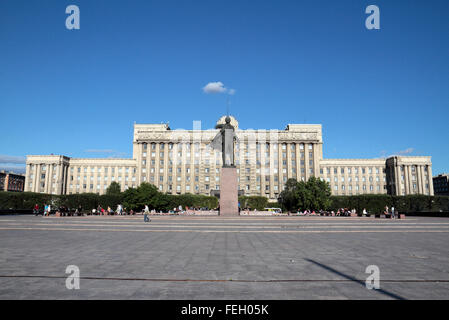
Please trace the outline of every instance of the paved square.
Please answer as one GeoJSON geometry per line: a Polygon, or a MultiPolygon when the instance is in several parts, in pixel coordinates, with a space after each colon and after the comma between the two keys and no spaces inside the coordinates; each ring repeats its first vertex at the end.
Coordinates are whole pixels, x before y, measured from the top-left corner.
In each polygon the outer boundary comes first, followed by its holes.
{"type": "Polygon", "coordinates": [[[449,299],[449,219],[412,217],[402,220],[338,217],[153,217],[151,223],[143,223],[143,216],[125,217],[66,217],[0,216],[0,299],[449,299]],[[368,274],[364,272],[368,265],[377,265],[380,270],[380,290],[367,290],[364,284],[368,274]],[[67,275],[65,271],[68,264],[80,267],[80,290],[68,290],[65,285],[67,275]]]}

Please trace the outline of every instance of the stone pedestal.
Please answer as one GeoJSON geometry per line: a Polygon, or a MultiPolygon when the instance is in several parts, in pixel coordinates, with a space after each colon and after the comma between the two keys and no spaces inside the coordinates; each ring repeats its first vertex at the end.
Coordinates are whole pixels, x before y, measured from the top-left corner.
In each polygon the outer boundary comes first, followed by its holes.
{"type": "Polygon", "coordinates": [[[237,169],[234,167],[221,167],[220,190],[220,216],[239,216],[238,207],[238,192],[237,173],[237,169]]]}

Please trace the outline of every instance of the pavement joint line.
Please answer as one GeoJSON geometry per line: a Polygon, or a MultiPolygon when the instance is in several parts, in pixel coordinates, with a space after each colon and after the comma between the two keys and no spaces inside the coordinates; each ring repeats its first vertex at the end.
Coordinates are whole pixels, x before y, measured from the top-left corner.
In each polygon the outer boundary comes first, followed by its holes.
{"type": "MultiPolygon", "coordinates": [[[[108,277],[86,276],[80,276],[79,280],[101,280],[124,281],[140,281],[163,282],[248,282],[255,283],[253,282],[261,283],[284,282],[350,282],[359,281],[363,282],[367,279],[289,279],[267,279],[263,280],[253,279],[193,279],[187,278],[183,279],[169,278],[139,278],[117,277],[108,277]]],[[[449,283],[449,279],[382,279],[381,282],[394,283],[449,283]]],[[[52,279],[67,279],[66,276],[31,275],[30,275],[0,275],[0,278],[29,278],[52,279]]]]}
{"type": "Polygon", "coordinates": [[[131,227],[154,228],[159,228],[163,227],[176,228],[194,227],[201,228],[213,228],[258,229],[280,229],[285,228],[292,229],[307,228],[305,229],[330,228],[358,228],[362,229],[371,228],[389,228],[412,229],[417,228],[436,229],[449,229],[449,226],[431,225],[422,225],[418,224],[414,225],[397,225],[393,224],[385,225],[351,225],[347,224],[343,225],[289,225],[264,225],[260,226],[236,225],[228,226],[230,225],[199,225],[187,224],[183,225],[175,224],[156,224],[146,223],[148,224],[141,223],[140,225],[130,224],[92,224],[58,223],[27,223],[4,223],[3,226],[56,226],[74,226],[95,227],[99,227],[103,226],[108,227],[131,227]]]}
{"type": "MultiPolygon", "coordinates": [[[[297,221],[301,219],[308,220],[327,220],[332,221],[341,220],[352,220],[371,221],[372,218],[364,217],[273,217],[269,216],[265,218],[264,217],[250,216],[251,217],[244,216],[230,217],[208,216],[171,216],[173,217],[155,216],[149,215],[150,218],[156,220],[170,220],[175,221],[179,219],[194,220],[221,220],[226,221],[235,220],[248,222],[249,221],[263,221],[272,220],[277,221],[281,220],[290,221],[297,221]]],[[[47,219],[51,220],[56,219],[81,219],[86,220],[90,219],[133,220],[141,220],[143,217],[143,215],[137,217],[115,216],[97,216],[67,217],[39,217],[42,219],[47,219]]],[[[376,218],[376,221],[387,221],[390,219],[382,219],[376,218]]],[[[417,220],[419,219],[407,217],[407,220],[417,220]]]]}
{"type": "Polygon", "coordinates": [[[34,230],[41,231],[92,231],[115,232],[180,232],[203,233],[449,233],[449,230],[422,230],[418,229],[414,230],[406,230],[402,229],[396,230],[285,230],[281,231],[273,230],[200,230],[188,229],[180,230],[164,229],[160,230],[124,229],[105,229],[87,228],[83,229],[79,228],[46,228],[18,227],[4,228],[0,227],[0,230],[26,230],[30,231],[34,230]]]}
{"type": "MultiPolygon", "coordinates": [[[[278,223],[274,224],[270,223],[251,223],[251,225],[257,226],[261,225],[262,226],[268,225],[277,226],[292,226],[317,225],[322,226],[331,225],[350,225],[355,226],[378,225],[438,225],[449,225],[449,223],[439,223],[417,222],[408,222],[398,221],[394,222],[388,221],[367,221],[362,223],[354,222],[355,223],[347,222],[332,223],[328,222],[304,223],[278,223]]],[[[37,221],[29,220],[16,222],[19,220],[0,220],[0,223],[4,223],[7,224],[12,222],[15,223],[41,223],[54,224],[58,223],[65,224],[73,223],[76,221],[46,221],[45,220],[37,221]]],[[[92,223],[115,224],[120,223],[117,221],[77,221],[76,223],[88,225],[92,223]]],[[[212,222],[214,221],[206,222],[190,222],[182,221],[181,223],[188,225],[196,226],[205,225],[217,224],[219,222],[212,222]]],[[[233,226],[247,225],[248,223],[241,222],[243,223],[220,223],[220,225],[233,226]]],[[[123,225],[137,225],[142,224],[143,221],[130,222],[130,221],[123,222],[127,224],[120,224],[123,225]]],[[[153,225],[161,222],[153,220],[153,225]]],[[[180,223],[179,221],[174,221],[173,226],[175,222],[176,223],[180,223]]]]}

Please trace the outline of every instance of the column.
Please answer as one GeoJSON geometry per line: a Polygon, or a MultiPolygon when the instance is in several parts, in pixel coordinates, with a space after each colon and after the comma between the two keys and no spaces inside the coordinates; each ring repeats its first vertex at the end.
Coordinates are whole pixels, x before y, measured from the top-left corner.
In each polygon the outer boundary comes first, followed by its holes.
{"type": "Polygon", "coordinates": [[[299,143],[296,143],[295,147],[296,155],[296,177],[293,177],[298,181],[300,181],[301,177],[300,166],[300,160],[301,162],[300,154],[299,143]]]}
{"type": "Polygon", "coordinates": [[[291,143],[287,143],[286,146],[286,155],[287,167],[286,165],[287,171],[287,180],[292,178],[292,150],[291,148],[293,144],[291,143]]]}
{"type": "Polygon", "coordinates": [[[415,168],[415,172],[417,184],[417,193],[420,194],[422,193],[421,186],[422,185],[421,181],[420,170],[418,165],[416,165],[415,168]]]}
{"type": "Polygon", "coordinates": [[[258,177],[257,170],[258,167],[257,162],[257,141],[255,133],[250,134],[249,145],[249,151],[250,175],[249,173],[250,179],[250,194],[253,195],[259,195],[257,189],[258,182],[257,181],[257,175],[258,177]]]}
{"type": "MultiPolygon", "coordinates": [[[[142,176],[143,172],[142,168],[146,168],[147,162],[144,166],[142,161],[144,160],[143,155],[143,145],[140,141],[136,146],[137,152],[137,154],[135,158],[137,163],[136,182],[136,186],[139,186],[142,182],[142,176]]],[[[148,151],[147,153],[147,157],[145,157],[146,163],[148,160],[148,151]]],[[[132,177],[133,175],[131,174],[130,184],[132,185],[132,177]]],[[[132,168],[129,169],[132,170],[132,168]]]]}
{"type": "Polygon", "coordinates": [[[62,194],[63,188],[63,177],[64,179],[63,170],[63,164],[61,161],[58,165],[57,169],[58,173],[57,180],[57,194],[62,194]]]}
{"type": "Polygon", "coordinates": [[[269,173],[270,179],[270,199],[273,199],[274,197],[274,148],[272,143],[270,141],[270,155],[269,153],[270,159],[270,168],[269,173]]]}
{"type": "Polygon", "coordinates": [[[171,162],[172,160],[172,178],[173,192],[176,193],[177,193],[177,189],[178,183],[177,179],[178,175],[177,168],[177,147],[176,143],[172,143],[172,147],[171,151],[169,148],[168,153],[172,152],[171,162]]]}
{"type": "Polygon", "coordinates": [[[158,189],[159,191],[159,185],[161,184],[159,179],[160,173],[160,145],[158,142],[154,144],[156,146],[154,151],[155,153],[155,159],[154,157],[155,162],[155,166],[154,179],[155,179],[154,183],[155,185],[158,189]]]}
{"type": "Polygon", "coordinates": [[[284,144],[285,143],[280,141],[278,144],[278,194],[282,191],[283,181],[283,159],[282,154],[283,152],[282,147],[284,144]]]}
{"type": "Polygon", "coordinates": [[[201,139],[200,139],[195,142],[199,145],[198,149],[194,149],[195,152],[195,153],[198,152],[199,156],[197,159],[195,154],[195,159],[199,160],[197,165],[199,172],[198,174],[199,178],[199,183],[198,181],[199,188],[199,192],[200,194],[204,194],[206,193],[205,186],[205,164],[203,144],[201,143],[201,139]],[[199,151],[195,151],[195,150],[197,150],[199,151]]]}
{"type": "Polygon", "coordinates": [[[403,172],[404,176],[405,190],[404,195],[409,194],[410,194],[410,182],[408,174],[407,175],[408,166],[404,166],[404,170],[403,172]]]}
{"type": "Polygon", "coordinates": [[[307,181],[309,177],[309,143],[304,143],[304,159],[305,167],[304,165],[305,171],[305,181],[307,181]]]}
{"type": "MultiPolygon", "coordinates": [[[[315,177],[319,177],[319,170],[320,154],[319,149],[320,151],[320,144],[314,143],[313,146],[313,155],[314,171],[314,175],[315,177]]],[[[345,182],[346,184],[346,181],[345,182]]]]}
{"type": "Polygon", "coordinates": [[[428,165],[428,170],[429,186],[429,191],[431,196],[435,195],[434,194],[433,182],[432,169],[431,165],[428,165]]]}
{"type": "Polygon", "coordinates": [[[53,167],[52,164],[47,164],[46,171],[46,179],[44,192],[48,194],[49,193],[51,193],[51,184],[53,171],[53,167]]]}
{"type": "Polygon", "coordinates": [[[151,165],[151,159],[152,161],[151,152],[152,152],[151,147],[151,143],[146,142],[146,152],[147,154],[146,158],[147,160],[145,168],[146,170],[145,174],[142,173],[144,172],[140,173],[145,176],[146,180],[145,182],[150,183],[151,183],[150,179],[151,171],[150,173],[151,165]]]}
{"type": "Polygon", "coordinates": [[[262,141],[260,145],[260,159],[261,163],[260,168],[260,182],[261,190],[260,194],[261,196],[265,196],[265,188],[266,184],[265,179],[265,160],[266,162],[265,154],[267,150],[266,147],[266,141],[262,141]]]}
{"type": "MultiPolygon", "coordinates": [[[[69,179],[69,167],[70,166],[66,165],[64,167],[65,175],[64,173],[63,185],[63,189],[62,194],[67,194],[68,184],[72,182],[69,179]]],[[[73,186],[73,183],[72,184],[73,186]]]]}
{"type": "MultiPolygon", "coordinates": [[[[186,173],[187,165],[185,160],[186,158],[186,148],[185,143],[181,142],[179,142],[178,147],[178,149],[181,153],[181,166],[180,164],[181,172],[181,193],[186,193],[186,173]],[[181,146],[180,150],[179,147],[179,146],[181,146]]],[[[215,157],[215,150],[213,150],[214,154],[214,159],[215,157]]]]}
{"type": "Polygon", "coordinates": [[[401,188],[400,179],[401,179],[400,174],[399,166],[396,161],[395,165],[394,170],[395,168],[395,195],[399,195],[400,193],[400,186],[401,188]]]}
{"type": "MultiPolygon", "coordinates": [[[[169,184],[168,179],[168,174],[169,176],[168,169],[169,166],[168,161],[168,151],[169,153],[168,146],[168,145],[165,141],[164,144],[164,148],[160,151],[164,151],[164,167],[163,165],[164,171],[163,175],[164,177],[164,189],[168,191],[169,190],[168,187],[169,184]]],[[[172,189],[171,192],[173,191],[172,189]]],[[[172,184],[173,186],[173,183],[172,184]]]]}
{"type": "Polygon", "coordinates": [[[337,194],[340,195],[344,192],[343,191],[341,185],[342,181],[341,180],[342,177],[341,172],[341,168],[343,167],[339,166],[337,168],[337,183],[336,183],[338,190],[337,194]]]}
{"type": "Polygon", "coordinates": [[[430,190],[426,188],[426,178],[424,170],[424,165],[423,165],[421,166],[420,167],[422,180],[423,186],[422,185],[423,194],[427,195],[429,191],[430,190]]]}
{"type": "Polygon", "coordinates": [[[410,186],[410,193],[408,194],[414,194],[415,190],[413,188],[413,183],[415,182],[417,182],[412,179],[411,168],[411,166],[406,166],[406,169],[408,170],[403,170],[406,172],[404,173],[408,175],[409,182],[410,181],[411,181],[410,186]]]}

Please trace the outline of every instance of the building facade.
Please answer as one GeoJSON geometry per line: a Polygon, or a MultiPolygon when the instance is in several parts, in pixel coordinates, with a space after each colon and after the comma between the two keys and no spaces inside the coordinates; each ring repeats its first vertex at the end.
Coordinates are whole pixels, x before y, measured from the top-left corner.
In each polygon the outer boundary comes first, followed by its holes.
{"type": "MultiPolygon", "coordinates": [[[[300,124],[290,124],[283,130],[240,130],[236,119],[231,116],[231,124],[235,126],[238,139],[235,145],[235,163],[237,168],[239,188],[247,195],[265,196],[272,200],[276,199],[289,178],[306,181],[313,176],[328,181],[334,195],[378,194],[424,194],[433,195],[433,188],[430,157],[391,157],[387,159],[323,159],[322,125],[300,124]]],[[[68,194],[88,192],[103,194],[112,181],[118,182],[123,190],[136,187],[143,182],[153,183],[161,192],[176,194],[191,193],[209,195],[220,187],[221,152],[212,149],[210,143],[219,130],[203,130],[194,123],[194,130],[171,130],[167,124],[134,124],[133,159],[92,159],[70,158],[63,156],[27,156],[26,182],[25,191],[61,194],[68,194]]],[[[224,123],[224,116],[216,123],[224,123]]]]}
{"type": "Polygon", "coordinates": [[[24,190],[25,180],[25,176],[22,174],[18,174],[11,172],[0,171],[0,191],[19,192],[23,192],[24,190]]]}
{"type": "Polygon", "coordinates": [[[437,176],[433,177],[434,191],[436,196],[437,195],[449,195],[449,174],[445,173],[447,174],[440,174],[437,176]]]}

